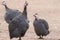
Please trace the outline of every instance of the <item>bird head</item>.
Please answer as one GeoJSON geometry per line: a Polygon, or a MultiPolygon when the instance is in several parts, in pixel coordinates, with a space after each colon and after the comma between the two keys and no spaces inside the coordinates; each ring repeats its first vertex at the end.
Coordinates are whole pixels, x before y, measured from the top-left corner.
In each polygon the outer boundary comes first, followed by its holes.
{"type": "Polygon", "coordinates": [[[6,2],[4,1],[3,0],[2,5],[6,6],[6,2]]]}
{"type": "Polygon", "coordinates": [[[38,13],[36,13],[33,15],[35,18],[35,20],[38,20],[38,16],[37,18],[38,13]]]}
{"type": "Polygon", "coordinates": [[[36,17],[38,14],[39,13],[36,13],[32,16],[36,17]]]}
{"type": "Polygon", "coordinates": [[[26,0],[25,2],[25,6],[28,6],[28,2],[26,0]]]}

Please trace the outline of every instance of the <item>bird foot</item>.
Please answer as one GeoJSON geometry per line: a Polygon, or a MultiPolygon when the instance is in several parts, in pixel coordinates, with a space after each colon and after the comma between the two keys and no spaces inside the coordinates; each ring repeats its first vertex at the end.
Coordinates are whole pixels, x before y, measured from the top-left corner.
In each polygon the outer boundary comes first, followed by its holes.
{"type": "Polygon", "coordinates": [[[39,37],[39,39],[43,39],[43,37],[39,37]]]}
{"type": "Polygon", "coordinates": [[[21,40],[21,38],[18,39],[21,40]]]}
{"type": "Polygon", "coordinates": [[[21,40],[20,38],[19,40],[21,40]]]}

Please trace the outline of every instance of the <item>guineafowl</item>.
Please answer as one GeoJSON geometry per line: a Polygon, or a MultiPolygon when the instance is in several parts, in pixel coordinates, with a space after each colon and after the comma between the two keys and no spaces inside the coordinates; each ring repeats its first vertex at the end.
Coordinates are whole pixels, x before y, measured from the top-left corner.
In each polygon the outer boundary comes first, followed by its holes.
{"type": "Polygon", "coordinates": [[[3,1],[2,4],[5,8],[6,11],[5,16],[5,21],[9,24],[13,18],[21,14],[21,12],[19,10],[7,8],[9,7],[7,6],[5,1],[3,1]]]}
{"type": "Polygon", "coordinates": [[[49,27],[47,21],[43,19],[38,19],[36,15],[38,14],[36,13],[37,14],[33,15],[35,18],[34,22],[33,23],[34,29],[36,33],[40,38],[38,39],[43,39],[43,36],[47,36],[49,33],[49,27]]]}
{"type": "MultiPolygon", "coordinates": [[[[14,18],[13,19],[10,23],[9,25],[9,29],[10,39],[14,38],[17,37],[15,38],[19,37],[19,40],[21,40],[21,36],[22,38],[24,36],[26,32],[29,27],[29,23],[24,13],[21,14],[23,15],[20,15],[14,18]]],[[[25,4],[27,5],[26,2],[25,4]]],[[[24,10],[25,10],[25,9],[24,8],[24,10]]]]}

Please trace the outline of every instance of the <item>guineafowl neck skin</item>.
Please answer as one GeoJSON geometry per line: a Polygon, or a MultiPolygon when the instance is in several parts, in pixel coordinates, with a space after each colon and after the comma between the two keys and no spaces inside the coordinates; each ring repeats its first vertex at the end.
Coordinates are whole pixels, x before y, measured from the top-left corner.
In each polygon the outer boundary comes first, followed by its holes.
{"type": "Polygon", "coordinates": [[[6,6],[8,5],[4,5],[6,10],[10,9],[6,6]]]}
{"type": "Polygon", "coordinates": [[[27,19],[27,5],[24,6],[23,14],[21,15],[24,15],[27,19]]]}
{"type": "Polygon", "coordinates": [[[36,17],[35,20],[38,20],[36,17]]]}
{"type": "Polygon", "coordinates": [[[39,20],[38,19],[34,14],[35,20],[39,20]]]}

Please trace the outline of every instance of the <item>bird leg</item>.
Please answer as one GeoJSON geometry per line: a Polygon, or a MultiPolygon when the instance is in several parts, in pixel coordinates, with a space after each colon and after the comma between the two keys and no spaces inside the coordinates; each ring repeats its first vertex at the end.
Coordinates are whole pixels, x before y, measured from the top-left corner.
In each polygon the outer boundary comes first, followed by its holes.
{"type": "Polygon", "coordinates": [[[21,37],[19,37],[19,40],[21,40],[21,37]]]}
{"type": "Polygon", "coordinates": [[[44,36],[40,35],[39,39],[43,39],[43,37],[44,36]]]}

